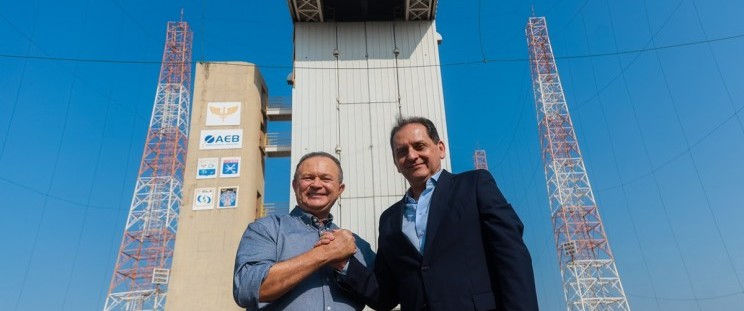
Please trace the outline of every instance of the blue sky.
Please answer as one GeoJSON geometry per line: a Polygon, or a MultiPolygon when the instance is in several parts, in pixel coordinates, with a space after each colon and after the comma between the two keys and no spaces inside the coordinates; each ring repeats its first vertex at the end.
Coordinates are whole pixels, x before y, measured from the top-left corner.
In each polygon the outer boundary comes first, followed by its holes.
{"type": "MultiPolygon", "coordinates": [[[[102,309],[131,199],[157,82],[166,22],[178,19],[181,7],[194,31],[194,61],[248,61],[260,65],[273,97],[292,94],[284,79],[291,70],[292,26],[285,1],[0,1],[0,212],[1,262],[4,272],[0,282],[0,310],[97,310],[102,309]]],[[[547,0],[533,2],[536,14],[546,16],[561,77],[585,161],[631,308],[635,310],[739,310],[744,303],[744,214],[742,194],[744,170],[744,74],[744,25],[740,21],[744,3],[732,0],[630,0],[626,1],[547,0]]],[[[543,166],[540,156],[524,29],[532,4],[524,1],[443,1],[439,3],[437,26],[444,39],[440,52],[453,171],[471,170],[473,149],[486,149],[490,170],[526,225],[525,239],[532,253],[540,304],[544,311],[565,309],[547,202],[543,166]]],[[[289,161],[267,160],[267,201],[288,202],[289,161]]],[[[273,123],[269,131],[289,131],[287,124],[273,123]]]]}

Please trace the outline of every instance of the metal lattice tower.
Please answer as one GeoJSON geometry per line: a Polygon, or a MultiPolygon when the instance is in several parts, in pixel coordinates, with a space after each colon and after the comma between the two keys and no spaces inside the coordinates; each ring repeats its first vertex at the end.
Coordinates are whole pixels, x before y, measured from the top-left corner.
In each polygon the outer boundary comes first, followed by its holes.
{"type": "Polygon", "coordinates": [[[183,173],[188,139],[191,97],[192,33],[187,23],[182,18],[180,22],[168,22],[162,64],[149,129],[133,197],[104,310],[163,310],[165,302],[182,193],[183,173]]]}
{"type": "Polygon", "coordinates": [[[568,310],[630,310],[599,213],[580,150],[560,80],[544,17],[530,17],[526,28],[540,140],[545,170],[552,222],[563,283],[564,293],[568,310]]]}
{"type": "Polygon", "coordinates": [[[474,161],[474,165],[475,169],[483,169],[488,170],[488,168],[485,150],[475,150],[473,155],[474,161]]]}

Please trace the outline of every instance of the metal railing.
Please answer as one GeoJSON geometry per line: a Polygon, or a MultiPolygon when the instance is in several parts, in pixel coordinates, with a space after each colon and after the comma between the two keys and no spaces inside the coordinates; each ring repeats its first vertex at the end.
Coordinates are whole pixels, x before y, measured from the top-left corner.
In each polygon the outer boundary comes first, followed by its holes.
{"type": "Polygon", "coordinates": [[[267,139],[265,144],[268,146],[275,146],[279,147],[284,146],[291,146],[291,132],[273,132],[265,134],[267,139]]]}
{"type": "Polygon", "coordinates": [[[291,109],[292,105],[291,98],[291,96],[271,96],[270,98],[269,96],[268,108],[291,109]]]}
{"type": "Polygon", "coordinates": [[[264,203],[264,209],[263,216],[281,215],[285,215],[289,213],[289,203],[287,202],[271,202],[269,203],[264,203]]]}
{"type": "Polygon", "coordinates": [[[268,106],[266,109],[266,114],[267,118],[271,121],[291,121],[292,116],[292,112],[291,97],[287,96],[278,96],[269,98],[268,106]]]}

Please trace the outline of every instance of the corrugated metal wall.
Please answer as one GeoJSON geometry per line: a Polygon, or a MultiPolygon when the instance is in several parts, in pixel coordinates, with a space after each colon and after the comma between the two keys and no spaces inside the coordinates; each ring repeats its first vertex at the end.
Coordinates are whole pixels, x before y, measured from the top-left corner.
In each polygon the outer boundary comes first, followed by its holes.
{"type": "MultiPolygon", "coordinates": [[[[342,227],[352,230],[366,240],[376,249],[377,222],[380,214],[393,203],[401,199],[408,186],[405,180],[395,169],[389,145],[389,133],[397,116],[423,116],[431,119],[437,126],[443,140],[447,143],[447,136],[436,29],[433,21],[415,22],[313,23],[295,23],[295,50],[292,135],[292,170],[301,156],[311,151],[325,151],[338,156],[344,170],[346,190],[332,212],[342,227]]],[[[446,170],[450,168],[449,154],[443,163],[446,170]]],[[[294,194],[290,194],[290,201],[294,203],[294,194]]]]}

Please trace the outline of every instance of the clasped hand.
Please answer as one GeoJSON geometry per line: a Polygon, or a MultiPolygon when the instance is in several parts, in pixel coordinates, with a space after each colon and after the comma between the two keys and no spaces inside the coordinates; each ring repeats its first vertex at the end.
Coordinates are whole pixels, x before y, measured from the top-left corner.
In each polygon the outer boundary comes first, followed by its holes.
{"type": "Polygon", "coordinates": [[[314,247],[319,248],[324,248],[330,257],[329,265],[337,270],[342,270],[349,259],[352,256],[356,253],[356,248],[355,239],[351,231],[344,229],[338,229],[336,230],[323,232],[314,247]]]}

